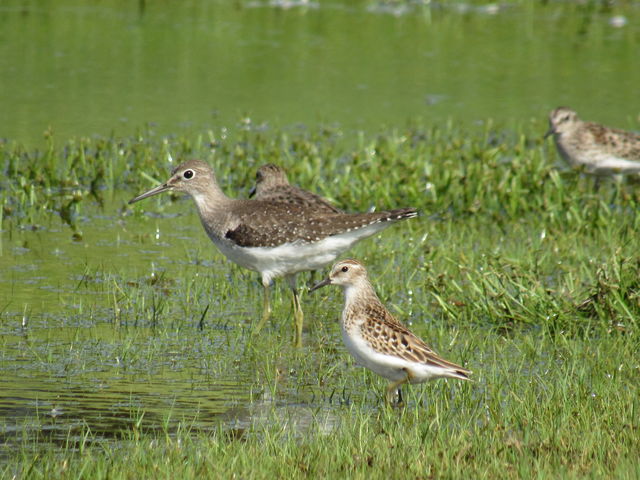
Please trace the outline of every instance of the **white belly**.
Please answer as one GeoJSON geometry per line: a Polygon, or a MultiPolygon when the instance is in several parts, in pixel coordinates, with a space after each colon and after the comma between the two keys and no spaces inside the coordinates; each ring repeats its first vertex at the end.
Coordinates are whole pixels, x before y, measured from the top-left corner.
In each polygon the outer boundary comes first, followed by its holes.
{"type": "Polygon", "coordinates": [[[640,172],[640,161],[630,160],[606,153],[602,153],[595,158],[594,167],[595,173],[604,174],[611,174],[636,173],[640,172]]]}
{"type": "Polygon", "coordinates": [[[351,326],[349,334],[345,331],[344,322],[341,321],[343,338],[346,347],[358,364],[389,380],[394,382],[405,378],[409,375],[408,383],[420,383],[434,378],[449,377],[453,376],[454,370],[433,365],[410,361],[394,356],[375,351],[359,334],[360,327],[356,325],[351,326]]]}
{"type": "Polygon", "coordinates": [[[391,381],[397,381],[406,377],[407,373],[404,369],[408,363],[393,357],[375,352],[356,332],[358,327],[352,328],[352,335],[347,334],[343,326],[342,330],[343,340],[347,349],[355,359],[356,363],[391,381]]]}
{"type": "Polygon", "coordinates": [[[268,284],[274,279],[282,276],[294,274],[302,271],[319,269],[332,262],[341,254],[350,248],[359,240],[374,234],[390,225],[392,222],[382,222],[359,229],[328,237],[315,243],[306,243],[300,242],[288,243],[275,247],[239,247],[228,240],[215,237],[213,241],[223,254],[230,260],[245,268],[262,273],[262,282],[268,284]]]}
{"type": "Polygon", "coordinates": [[[561,155],[568,163],[574,167],[583,167],[586,172],[591,174],[602,175],[640,173],[640,160],[636,160],[625,158],[599,145],[593,145],[589,147],[577,148],[568,142],[558,141],[556,143],[558,150],[561,155]]]}

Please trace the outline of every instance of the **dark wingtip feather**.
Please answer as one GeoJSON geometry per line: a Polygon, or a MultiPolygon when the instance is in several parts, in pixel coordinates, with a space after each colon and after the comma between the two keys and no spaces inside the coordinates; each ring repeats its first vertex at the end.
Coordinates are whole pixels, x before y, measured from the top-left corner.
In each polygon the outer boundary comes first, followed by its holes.
{"type": "Polygon", "coordinates": [[[462,380],[473,381],[470,377],[472,373],[471,371],[466,369],[460,368],[459,368],[455,370],[456,375],[454,377],[462,380]]]}
{"type": "Polygon", "coordinates": [[[418,210],[414,208],[403,208],[391,210],[387,212],[387,220],[393,220],[391,221],[406,219],[413,218],[418,216],[418,210]]]}

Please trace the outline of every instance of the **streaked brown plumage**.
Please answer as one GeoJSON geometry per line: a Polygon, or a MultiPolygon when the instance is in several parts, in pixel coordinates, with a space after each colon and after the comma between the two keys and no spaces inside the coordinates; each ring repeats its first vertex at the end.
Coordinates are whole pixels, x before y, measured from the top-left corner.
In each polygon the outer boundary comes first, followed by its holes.
{"type": "Polygon", "coordinates": [[[341,285],[345,292],[345,303],[341,318],[341,324],[345,345],[358,363],[391,381],[387,390],[387,400],[390,404],[396,391],[400,394],[400,388],[403,383],[419,383],[433,378],[446,377],[467,380],[471,372],[464,368],[441,357],[408,329],[397,321],[378,298],[368,278],[365,267],[360,262],[350,259],[335,263],[328,278],[313,287],[313,290],[329,284],[341,285]]]}
{"type": "Polygon", "coordinates": [[[610,128],[600,124],[581,121],[576,112],[566,107],[559,107],[551,112],[549,116],[549,129],[545,136],[553,135],[557,149],[561,156],[573,167],[582,169],[587,173],[598,175],[631,174],[640,173],[640,135],[622,130],[610,128]]]}
{"type": "Polygon", "coordinates": [[[289,242],[297,242],[312,243],[334,235],[359,229],[369,225],[398,220],[415,216],[415,209],[409,208],[399,209],[380,212],[332,215],[319,215],[314,212],[295,205],[285,205],[277,202],[267,201],[257,204],[258,201],[248,201],[252,203],[242,205],[238,204],[239,222],[224,231],[224,237],[243,247],[274,247],[289,242]],[[264,219],[268,215],[272,215],[265,223],[264,219]],[[274,212],[279,212],[279,216],[272,216],[274,212]]]}
{"type": "Polygon", "coordinates": [[[335,213],[343,213],[341,210],[332,205],[329,201],[318,195],[289,184],[285,171],[280,167],[273,164],[265,164],[258,169],[256,175],[256,183],[249,194],[257,200],[264,200],[313,208],[316,212],[335,213]]]}

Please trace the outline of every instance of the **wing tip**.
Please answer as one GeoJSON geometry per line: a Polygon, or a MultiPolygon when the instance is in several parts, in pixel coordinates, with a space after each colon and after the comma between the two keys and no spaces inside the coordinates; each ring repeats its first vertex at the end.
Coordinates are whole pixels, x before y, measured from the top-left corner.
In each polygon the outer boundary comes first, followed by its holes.
{"type": "Polygon", "coordinates": [[[388,216],[383,220],[392,221],[396,221],[406,219],[414,218],[419,216],[419,211],[415,208],[410,207],[406,208],[391,210],[388,212],[388,216]]]}

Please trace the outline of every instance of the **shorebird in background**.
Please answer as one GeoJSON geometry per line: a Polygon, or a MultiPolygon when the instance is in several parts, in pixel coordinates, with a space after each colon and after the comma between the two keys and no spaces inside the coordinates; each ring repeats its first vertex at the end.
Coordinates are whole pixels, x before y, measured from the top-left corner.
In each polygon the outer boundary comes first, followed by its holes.
{"type": "Polygon", "coordinates": [[[559,107],[551,112],[549,116],[549,123],[550,127],[544,138],[553,135],[557,149],[561,156],[574,168],[581,168],[587,173],[602,176],[620,174],[631,174],[640,173],[640,135],[627,131],[611,128],[595,123],[582,121],[574,111],[566,107],[559,107]]]}

